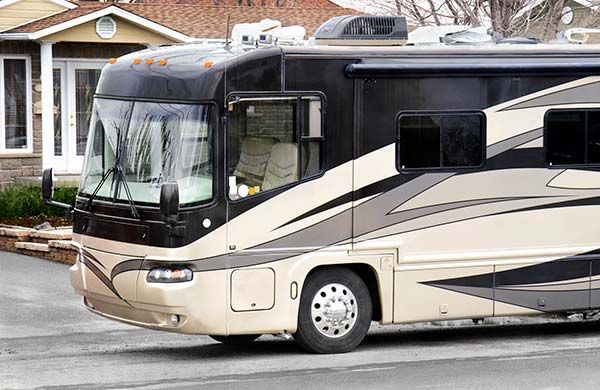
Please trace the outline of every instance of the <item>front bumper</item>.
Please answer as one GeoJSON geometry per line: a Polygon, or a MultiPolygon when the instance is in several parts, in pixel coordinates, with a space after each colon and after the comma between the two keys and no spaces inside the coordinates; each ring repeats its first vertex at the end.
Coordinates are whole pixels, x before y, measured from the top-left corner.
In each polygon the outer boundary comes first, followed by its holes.
{"type": "Polygon", "coordinates": [[[77,294],[83,296],[85,307],[92,312],[107,318],[140,327],[171,332],[197,334],[227,334],[226,309],[226,275],[225,270],[196,273],[192,281],[179,283],[147,283],[146,278],[148,271],[132,271],[116,276],[112,282],[117,293],[124,291],[129,291],[119,296],[102,285],[95,274],[89,272],[85,264],[78,261],[70,268],[71,282],[77,294]],[[168,319],[174,314],[178,315],[180,319],[178,325],[172,325],[168,319]]]}

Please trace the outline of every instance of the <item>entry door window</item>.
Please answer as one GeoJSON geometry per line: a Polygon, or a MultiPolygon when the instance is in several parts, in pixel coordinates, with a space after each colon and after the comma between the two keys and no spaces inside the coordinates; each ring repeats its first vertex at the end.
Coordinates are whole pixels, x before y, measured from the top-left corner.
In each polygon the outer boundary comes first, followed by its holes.
{"type": "Polygon", "coordinates": [[[238,199],[286,186],[319,174],[322,168],[323,118],[323,103],[320,96],[280,96],[276,97],[236,97],[228,103],[229,114],[227,146],[228,150],[229,193],[230,199],[238,199]]]}
{"type": "Polygon", "coordinates": [[[62,76],[62,70],[59,68],[55,68],[53,71],[53,82],[54,104],[54,156],[63,156],[62,139],[62,90],[61,86],[62,76]]]}
{"type": "Polygon", "coordinates": [[[75,74],[76,114],[76,153],[79,157],[84,155],[89,131],[89,124],[92,114],[93,96],[95,92],[101,72],[101,69],[76,69],[75,74]]]}

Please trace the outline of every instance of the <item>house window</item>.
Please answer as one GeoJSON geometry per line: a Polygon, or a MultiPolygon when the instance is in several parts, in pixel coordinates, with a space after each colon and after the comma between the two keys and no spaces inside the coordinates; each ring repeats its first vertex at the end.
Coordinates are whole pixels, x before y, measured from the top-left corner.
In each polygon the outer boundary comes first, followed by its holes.
{"type": "Polygon", "coordinates": [[[320,96],[284,96],[273,97],[236,97],[228,102],[229,113],[227,142],[228,154],[229,194],[231,199],[238,199],[286,186],[319,174],[322,170],[323,128],[323,102],[320,96]]]}
{"type": "Polygon", "coordinates": [[[0,137],[0,150],[9,151],[30,151],[31,141],[31,114],[30,79],[29,60],[25,58],[0,57],[0,77],[2,81],[0,92],[0,111],[3,114],[0,120],[2,127],[0,131],[4,130],[0,137]]]}
{"type": "Polygon", "coordinates": [[[399,170],[480,167],[483,163],[485,142],[485,118],[482,112],[413,112],[399,114],[397,124],[397,167],[399,170]]]}
{"type": "Polygon", "coordinates": [[[583,165],[600,164],[600,110],[551,110],[546,114],[545,121],[545,142],[547,163],[549,166],[558,165],[583,165]]]}

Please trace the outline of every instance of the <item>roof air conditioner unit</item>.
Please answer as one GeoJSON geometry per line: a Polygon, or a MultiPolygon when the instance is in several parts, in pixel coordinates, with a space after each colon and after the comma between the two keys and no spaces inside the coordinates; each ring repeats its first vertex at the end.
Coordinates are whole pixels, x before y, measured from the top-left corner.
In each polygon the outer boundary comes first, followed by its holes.
{"type": "Polygon", "coordinates": [[[408,30],[406,18],[394,16],[340,16],[329,20],[319,27],[315,34],[315,40],[317,44],[328,45],[351,46],[381,46],[404,45],[408,39],[408,30]]]}

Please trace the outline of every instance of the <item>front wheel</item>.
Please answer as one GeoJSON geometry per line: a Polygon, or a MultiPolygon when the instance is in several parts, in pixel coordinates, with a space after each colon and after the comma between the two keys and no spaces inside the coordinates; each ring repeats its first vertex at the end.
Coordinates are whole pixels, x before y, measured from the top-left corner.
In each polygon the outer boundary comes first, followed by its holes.
{"type": "Polygon", "coordinates": [[[341,353],[350,351],[360,344],[368,332],[372,317],[372,307],[370,294],[362,279],[355,273],[343,267],[337,267],[318,271],[310,276],[306,282],[301,295],[298,320],[298,328],[293,337],[301,347],[310,352],[317,353],[341,353]]]}
{"type": "Polygon", "coordinates": [[[226,345],[238,345],[249,344],[257,339],[262,335],[258,334],[253,335],[231,335],[227,336],[213,335],[208,336],[216,341],[226,345]]]}

